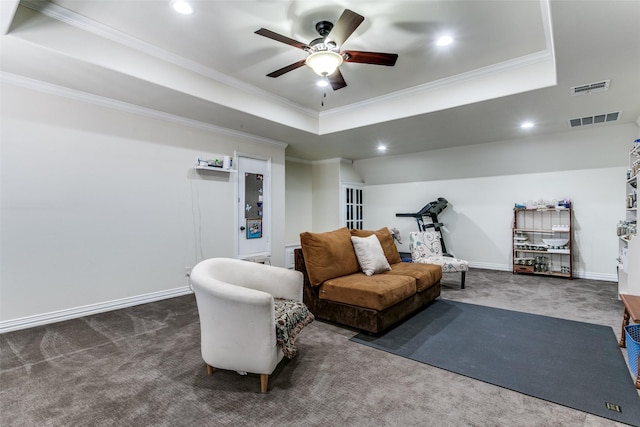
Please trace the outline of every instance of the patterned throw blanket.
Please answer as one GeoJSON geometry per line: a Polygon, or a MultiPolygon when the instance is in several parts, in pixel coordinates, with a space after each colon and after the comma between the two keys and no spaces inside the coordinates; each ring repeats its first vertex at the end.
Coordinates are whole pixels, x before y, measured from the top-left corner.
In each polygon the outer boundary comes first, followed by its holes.
{"type": "Polygon", "coordinates": [[[281,348],[285,356],[291,359],[296,356],[297,350],[295,346],[295,342],[297,335],[303,328],[314,320],[314,316],[308,309],[304,303],[292,300],[282,299],[274,298],[276,331],[277,343],[281,348]]]}

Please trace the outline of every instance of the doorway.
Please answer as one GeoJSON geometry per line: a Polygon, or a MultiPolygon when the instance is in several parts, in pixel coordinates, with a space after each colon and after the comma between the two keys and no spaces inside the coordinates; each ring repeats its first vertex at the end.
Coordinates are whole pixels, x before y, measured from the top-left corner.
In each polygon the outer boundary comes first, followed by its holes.
{"type": "Polygon", "coordinates": [[[245,156],[246,155],[237,155],[237,198],[236,219],[237,223],[236,234],[236,252],[237,258],[265,262],[269,261],[271,254],[271,160],[245,156]]]}

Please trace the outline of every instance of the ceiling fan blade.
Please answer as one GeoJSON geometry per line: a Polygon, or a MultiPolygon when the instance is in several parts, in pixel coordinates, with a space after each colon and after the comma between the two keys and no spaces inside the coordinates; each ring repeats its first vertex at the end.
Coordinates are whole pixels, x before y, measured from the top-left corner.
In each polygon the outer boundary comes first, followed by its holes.
{"type": "Polygon", "coordinates": [[[343,76],[338,68],[334,73],[328,76],[327,77],[328,80],[333,90],[335,91],[347,86],[346,82],[343,77],[343,76]]]}
{"type": "Polygon", "coordinates": [[[342,54],[344,58],[345,62],[350,62],[370,64],[379,65],[390,66],[394,66],[398,57],[398,54],[384,53],[375,52],[353,51],[343,51],[342,54]]]}
{"type": "Polygon", "coordinates": [[[302,60],[272,72],[266,75],[269,77],[275,78],[280,76],[286,73],[296,69],[304,65],[305,65],[305,63],[306,59],[302,59],[302,60]]]}
{"type": "Polygon", "coordinates": [[[260,30],[255,31],[256,34],[278,41],[300,49],[305,50],[311,48],[306,44],[274,32],[270,30],[263,28],[258,29],[260,30]]]}
{"type": "Polygon", "coordinates": [[[340,47],[347,39],[358,27],[363,21],[364,17],[346,8],[332,29],[326,39],[332,40],[340,47]]]}

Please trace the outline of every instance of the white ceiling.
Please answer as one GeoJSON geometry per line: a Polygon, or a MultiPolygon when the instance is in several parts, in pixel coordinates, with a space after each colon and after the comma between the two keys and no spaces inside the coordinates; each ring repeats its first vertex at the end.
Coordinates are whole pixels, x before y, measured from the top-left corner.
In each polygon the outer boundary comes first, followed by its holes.
{"type": "Polygon", "coordinates": [[[205,0],[193,1],[197,12],[190,16],[177,15],[169,6],[169,0],[30,0],[21,2],[14,15],[3,6],[3,27],[10,26],[2,41],[2,78],[25,84],[33,79],[200,122],[287,143],[287,156],[310,160],[340,157],[358,159],[380,156],[375,146],[385,142],[389,155],[518,138],[524,135],[569,131],[568,118],[622,110],[620,122],[633,122],[640,114],[640,1],[530,0],[326,1],[254,0],[232,1],[205,0]],[[345,62],[340,68],[348,86],[337,91],[328,90],[322,107],[322,90],[315,86],[317,76],[305,66],[275,79],[264,75],[306,57],[306,52],[253,33],[263,27],[305,43],[317,37],[313,25],[320,20],[336,21],[346,7],[366,17],[363,23],[344,44],[345,49],[396,53],[400,56],[394,68],[345,62]],[[610,91],[571,98],[570,87],[610,78],[610,91]],[[447,48],[436,48],[433,40],[444,31],[454,35],[455,43],[447,48]],[[525,132],[518,125],[524,119],[534,120],[536,127],[525,132]]]}

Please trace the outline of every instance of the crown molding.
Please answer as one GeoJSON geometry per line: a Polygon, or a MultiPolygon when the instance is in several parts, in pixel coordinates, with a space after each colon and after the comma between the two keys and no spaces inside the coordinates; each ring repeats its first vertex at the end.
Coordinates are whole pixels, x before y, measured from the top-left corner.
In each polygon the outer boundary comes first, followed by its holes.
{"type": "Polygon", "coordinates": [[[319,113],[321,120],[327,120],[334,115],[339,115],[367,107],[372,105],[379,104],[407,97],[418,96],[427,96],[430,91],[458,84],[464,81],[474,80],[494,74],[548,61],[552,56],[550,52],[546,50],[521,57],[466,72],[419,85],[409,88],[344,106],[323,111],[319,113]]]}
{"type": "Polygon", "coordinates": [[[287,161],[304,164],[312,164],[312,161],[298,158],[289,156],[285,156],[285,161],[287,161]]]}
{"type": "Polygon", "coordinates": [[[328,159],[316,160],[311,161],[312,164],[326,164],[337,163],[341,164],[342,163],[351,165],[353,162],[352,160],[338,157],[339,158],[332,158],[328,159]]]}
{"type": "Polygon", "coordinates": [[[319,160],[307,160],[289,156],[285,156],[285,160],[288,161],[299,163],[312,165],[315,164],[322,164],[339,163],[349,165],[353,165],[354,160],[343,158],[335,158],[319,160]]]}
{"type": "Polygon", "coordinates": [[[177,124],[210,132],[220,135],[235,137],[256,143],[269,145],[284,149],[289,145],[286,143],[250,134],[171,114],[101,96],[88,93],[6,72],[0,70],[0,82],[48,94],[62,97],[119,111],[177,124]]]}

